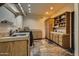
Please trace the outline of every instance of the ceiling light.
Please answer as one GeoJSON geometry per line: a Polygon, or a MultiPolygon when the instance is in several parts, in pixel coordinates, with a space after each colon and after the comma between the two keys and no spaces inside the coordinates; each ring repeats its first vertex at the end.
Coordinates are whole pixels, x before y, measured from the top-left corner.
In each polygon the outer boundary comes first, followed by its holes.
{"type": "Polygon", "coordinates": [[[30,9],[29,12],[30,13],[31,13],[30,9]]]}
{"type": "Polygon", "coordinates": [[[28,10],[31,10],[31,8],[28,8],[28,10]]]}
{"type": "Polygon", "coordinates": [[[47,14],[48,14],[48,12],[44,13],[47,14]]]}
{"type": "Polygon", "coordinates": [[[53,10],[53,7],[50,7],[50,10],[53,10]]]}
{"type": "Polygon", "coordinates": [[[28,4],[28,7],[31,7],[31,4],[28,4]]]}

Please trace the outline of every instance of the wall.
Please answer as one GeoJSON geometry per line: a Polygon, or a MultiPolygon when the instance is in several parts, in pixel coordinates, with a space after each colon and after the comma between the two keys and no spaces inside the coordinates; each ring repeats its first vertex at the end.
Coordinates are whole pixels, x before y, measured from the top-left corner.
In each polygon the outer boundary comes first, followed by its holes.
{"type": "Polygon", "coordinates": [[[0,23],[0,29],[1,33],[3,31],[9,31],[10,28],[13,28],[14,29],[18,27],[22,27],[22,20],[23,20],[21,15],[20,15],[16,17],[15,16],[14,14],[4,7],[0,7],[0,21],[5,20],[7,20],[14,23],[12,24],[15,26],[11,26],[6,24],[2,25],[0,23]]]}
{"type": "Polygon", "coordinates": [[[39,20],[36,18],[27,16],[25,17],[24,18],[24,22],[23,20],[24,25],[22,26],[26,27],[29,27],[31,29],[40,29],[39,26],[40,28],[39,20]]]}
{"type": "Polygon", "coordinates": [[[16,25],[18,29],[19,27],[22,28],[23,24],[23,19],[22,15],[18,15],[16,18],[16,25]]]}
{"type": "Polygon", "coordinates": [[[45,31],[44,27],[45,29],[44,22],[46,18],[40,19],[32,17],[24,17],[24,19],[23,23],[24,23],[23,27],[29,27],[31,29],[41,30],[43,35],[42,38],[45,38],[45,31]]]}
{"type": "Polygon", "coordinates": [[[74,50],[75,54],[75,56],[79,56],[79,4],[77,3],[75,3],[74,6],[75,11],[75,15],[74,26],[75,27],[74,30],[74,37],[75,41],[74,39],[75,43],[74,41],[75,45],[74,43],[75,52],[74,50]]]}

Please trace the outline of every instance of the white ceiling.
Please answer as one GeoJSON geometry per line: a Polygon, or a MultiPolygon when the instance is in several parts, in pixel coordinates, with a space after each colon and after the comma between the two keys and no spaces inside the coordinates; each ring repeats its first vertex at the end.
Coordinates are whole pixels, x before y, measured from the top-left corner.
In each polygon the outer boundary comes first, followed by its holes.
{"type": "Polygon", "coordinates": [[[73,6],[73,4],[63,3],[30,3],[31,5],[31,9],[32,13],[30,14],[29,15],[28,8],[28,3],[21,3],[22,6],[26,14],[27,12],[27,15],[32,16],[30,15],[35,16],[49,16],[45,14],[45,12],[47,12],[48,10],[49,14],[50,15],[63,8],[67,6],[67,7],[71,6],[69,7],[73,6]],[[50,8],[51,7],[55,8],[51,11],[50,8]]]}

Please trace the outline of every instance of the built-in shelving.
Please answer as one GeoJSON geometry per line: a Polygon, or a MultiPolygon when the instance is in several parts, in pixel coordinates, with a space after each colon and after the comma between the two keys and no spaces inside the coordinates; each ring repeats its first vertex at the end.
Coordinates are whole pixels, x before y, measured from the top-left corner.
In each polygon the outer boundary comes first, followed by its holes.
{"type": "Polygon", "coordinates": [[[70,20],[71,15],[70,17],[70,12],[66,12],[62,14],[55,17],[54,19],[54,23],[53,30],[50,35],[52,41],[56,43],[64,48],[70,48],[70,22],[71,18],[70,20]]]}
{"type": "Polygon", "coordinates": [[[61,33],[64,28],[65,32],[62,33],[70,33],[70,12],[66,12],[54,18],[55,22],[54,20],[54,28],[53,26],[54,32],[58,32],[59,29],[61,29],[61,33]]]}

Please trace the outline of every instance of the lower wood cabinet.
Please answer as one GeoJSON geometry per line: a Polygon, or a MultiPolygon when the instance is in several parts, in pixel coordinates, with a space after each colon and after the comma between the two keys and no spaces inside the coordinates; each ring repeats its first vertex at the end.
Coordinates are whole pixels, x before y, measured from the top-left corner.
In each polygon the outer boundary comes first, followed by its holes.
{"type": "Polygon", "coordinates": [[[63,35],[55,33],[52,33],[51,36],[51,40],[58,44],[64,48],[70,48],[70,36],[67,34],[63,34],[63,35]]]}
{"type": "Polygon", "coordinates": [[[29,53],[28,48],[28,41],[24,40],[24,42],[22,39],[21,41],[17,41],[7,42],[0,42],[0,56],[28,56],[29,53]]]}
{"type": "Polygon", "coordinates": [[[10,48],[10,42],[0,42],[0,56],[6,56],[11,55],[10,48]]]}
{"type": "Polygon", "coordinates": [[[32,31],[33,37],[33,39],[38,39],[42,38],[42,31],[38,30],[34,31],[32,31]]]}
{"type": "Polygon", "coordinates": [[[27,41],[15,41],[14,43],[13,41],[12,48],[12,55],[17,56],[21,56],[28,55],[28,48],[27,41]]]}

